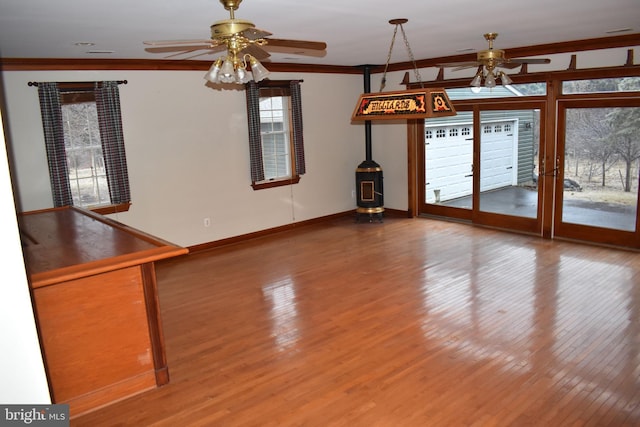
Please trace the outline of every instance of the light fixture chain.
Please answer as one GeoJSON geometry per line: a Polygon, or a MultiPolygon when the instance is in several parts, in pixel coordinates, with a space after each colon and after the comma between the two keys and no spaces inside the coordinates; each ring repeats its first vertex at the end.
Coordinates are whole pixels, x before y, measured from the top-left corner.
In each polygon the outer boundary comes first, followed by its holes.
{"type": "Polygon", "coordinates": [[[395,27],[391,42],[388,53],[388,56],[385,65],[383,76],[381,81],[380,88],[379,92],[382,92],[386,84],[386,79],[387,71],[390,61],[394,44],[397,32],[398,24],[396,24],[395,27]]]}
{"type": "Polygon", "coordinates": [[[417,82],[422,86],[423,86],[422,80],[413,54],[405,32],[403,27],[402,24],[399,24],[401,29],[405,45],[409,56],[411,61],[412,61],[414,67],[414,71],[417,82]]]}

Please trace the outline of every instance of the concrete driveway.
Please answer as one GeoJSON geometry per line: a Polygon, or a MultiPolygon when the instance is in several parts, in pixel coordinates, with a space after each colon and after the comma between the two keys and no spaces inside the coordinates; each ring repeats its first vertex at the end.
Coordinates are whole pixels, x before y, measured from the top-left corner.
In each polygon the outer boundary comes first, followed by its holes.
{"type": "MultiPolygon", "coordinates": [[[[566,199],[563,204],[563,222],[629,231],[635,231],[636,215],[636,206],[579,200],[572,200],[566,199]]],[[[508,215],[535,218],[537,213],[537,201],[538,197],[537,190],[533,188],[517,187],[513,186],[485,192],[480,195],[480,210],[487,212],[493,212],[508,215]]],[[[444,202],[441,205],[471,209],[472,203],[471,196],[444,202]]]]}

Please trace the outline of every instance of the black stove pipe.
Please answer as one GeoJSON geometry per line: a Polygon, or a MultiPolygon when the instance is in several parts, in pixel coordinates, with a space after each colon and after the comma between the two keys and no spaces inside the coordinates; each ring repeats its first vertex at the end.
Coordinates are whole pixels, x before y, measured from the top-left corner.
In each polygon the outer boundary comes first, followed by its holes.
{"type": "MultiPolygon", "coordinates": [[[[372,124],[370,120],[366,120],[365,123],[365,158],[367,162],[372,162],[372,141],[371,136],[372,128],[372,124]]],[[[369,65],[365,65],[363,73],[364,81],[364,93],[371,93],[371,74],[369,65]]]]}
{"type": "MultiPolygon", "coordinates": [[[[371,223],[374,217],[381,221],[384,213],[383,182],[382,168],[372,158],[372,143],[371,139],[372,127],[372,122],[369,120],[365,120],[365,138],[366,160],[359,164],[356,170],[356,191],[358,203],[358,207],[356,211],[359,219],[361,215],[366,215],[371,223]]],[[[371,83],[370,74],[371,69],[369,65],[363,65],[364,87],[364,93],[370,93],[370,87],[371,83]]]]}

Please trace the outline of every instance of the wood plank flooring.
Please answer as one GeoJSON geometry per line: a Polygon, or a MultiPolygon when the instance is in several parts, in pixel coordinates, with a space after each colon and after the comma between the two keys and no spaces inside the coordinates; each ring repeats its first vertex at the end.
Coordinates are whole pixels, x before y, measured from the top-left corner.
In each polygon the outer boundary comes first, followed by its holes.
{"type": "Polygon", "coordinates": [[[71,426],[343,426],[356,427],[471,426],[640,426],[640,253],[542,239],[435,220],[388,218],[382,223],[356,223],[346,217],[157,264],[157,276],[171,380],[169,384],[72,420],[71,426]]]}

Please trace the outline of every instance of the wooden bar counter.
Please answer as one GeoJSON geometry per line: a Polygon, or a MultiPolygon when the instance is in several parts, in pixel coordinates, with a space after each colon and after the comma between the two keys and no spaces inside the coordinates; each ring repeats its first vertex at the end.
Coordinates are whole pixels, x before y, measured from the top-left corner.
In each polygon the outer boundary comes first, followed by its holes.
{"type": "Polygon", "coordinates": [[[53,403],[69,403],[71,418],[113,402],[169,382],[169,374],[165,352],[156,283],[154,261],[186,254],[187,250],[87,210],[67,207],[22,213],[19,217],[20,229],[49,383],[53,403]]]}

